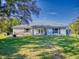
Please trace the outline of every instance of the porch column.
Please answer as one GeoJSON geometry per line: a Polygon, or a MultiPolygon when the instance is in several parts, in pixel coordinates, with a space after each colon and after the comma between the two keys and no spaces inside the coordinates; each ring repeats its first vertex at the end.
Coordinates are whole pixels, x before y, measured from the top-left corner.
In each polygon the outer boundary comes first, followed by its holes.
{"type": "Polygon", "coordinates": [[[52,28],[52,35],[54,35],[54,28],[52,28]]]}
{"type": "Polygon", "coordinates": [[[55,32],[55,28],[53,26],[52,33],[54,35],[55,35],[54,30],[55,32]]]}
{"type": "Polygon", "coordinates": [[[34,34],[34,29],[30,30],[33,32],[31,32],[33,36],[34,34]]]}
{"type": "Polygon", "coordinates": [[[60,28],[58,28],[58,35],[60,35],[60,28]]]}

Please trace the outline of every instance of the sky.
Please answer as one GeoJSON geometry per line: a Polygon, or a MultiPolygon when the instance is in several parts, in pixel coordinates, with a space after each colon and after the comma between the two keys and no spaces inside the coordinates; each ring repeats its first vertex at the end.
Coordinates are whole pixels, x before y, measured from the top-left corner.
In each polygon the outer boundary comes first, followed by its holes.
{"type": "Polygon", "coordinates": [[[33,16],[33,21],[36,22],[56,22],[64,24],[68,24],[74,21],[76,18],[77,17],[79,16],[79,0],[37,0],[37,4],[41,9],[41,11],[39,17],[33,16]]]}

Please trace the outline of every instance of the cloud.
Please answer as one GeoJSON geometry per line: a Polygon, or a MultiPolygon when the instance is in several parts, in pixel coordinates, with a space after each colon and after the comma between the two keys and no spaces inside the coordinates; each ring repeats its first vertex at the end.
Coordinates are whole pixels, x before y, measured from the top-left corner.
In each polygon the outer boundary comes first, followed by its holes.
{"type": "Polygon", "coordinates": [[[52,15],[56,15],[58,13],[56,12],[48,12],[48,14],[52,15]]]}

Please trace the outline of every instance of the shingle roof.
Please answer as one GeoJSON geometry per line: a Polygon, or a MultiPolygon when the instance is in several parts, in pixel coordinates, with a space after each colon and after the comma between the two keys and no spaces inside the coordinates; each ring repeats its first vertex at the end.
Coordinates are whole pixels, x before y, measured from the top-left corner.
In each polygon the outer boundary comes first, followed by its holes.
{"type": "Polygon", "coordinates": [[[30,26],[29,26],[25,24],[26,25],[20,25],[14,26],[11,28],[30,28],[30,26]]]}
{"type": "Polygon", "coordinates": [[[42,28],[46,27],[44,28],[53,27],[66,27],[68,26],[58,23],[51,23],[47,22],[49,23],[45,22],[34,22],[29,25],[26,24],[22,25],[13,26],[12,28],[31,28],[31,27],[35,28],[39,27],[37,28],[44,27],[42,28]]]}
{"type": "Polygon", "coordinates": [[[62,27],[68,26],[63,24],[52,22],[34,22],[29,25],[34,26],[40,26],[38,25],[45,26],[51,26],[54,27],[52,26],[59,27],[61,26],[62,27]]]}

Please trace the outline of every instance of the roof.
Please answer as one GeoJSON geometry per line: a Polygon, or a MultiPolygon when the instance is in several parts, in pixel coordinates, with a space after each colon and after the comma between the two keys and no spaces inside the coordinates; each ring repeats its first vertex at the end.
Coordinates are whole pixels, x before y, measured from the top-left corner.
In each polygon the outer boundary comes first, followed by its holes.
{"type": "Polygon", "coordinates": [[[11,27],[13,28],[29,28],[31,27],[25,24],[23,25],[19,25],[11,27]]]}
{"type": "Polygon", "coordinates": [[[50,22],[34,22],[29,25],[34,26],[42,26],[45,27],[43,26],[47,27],[45,26],[50,27],[66,27],[68,26],[60,23],[50,22]]]}
{"type": "Polygon", "coordinates": [[[29,25],[26,24],[22,25],[13,26],[12,28],[32,28],[30,27],[35,28],[44,28],[57,27],[68,27],[65,25],[57,23],[54,23],[50,22],[52,23],[42,22],[34,22],[29,25]]]}

